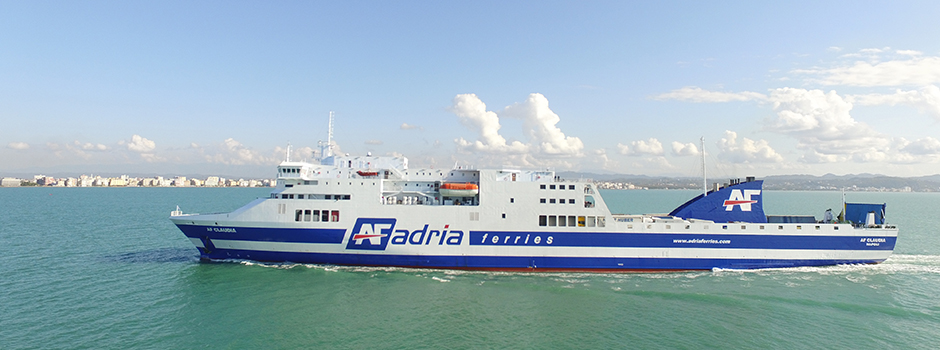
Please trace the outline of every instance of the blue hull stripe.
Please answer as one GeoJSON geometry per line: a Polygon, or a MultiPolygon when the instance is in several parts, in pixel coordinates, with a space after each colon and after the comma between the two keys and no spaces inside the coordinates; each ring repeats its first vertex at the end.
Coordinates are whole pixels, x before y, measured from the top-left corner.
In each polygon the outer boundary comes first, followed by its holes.
{"type": "Polygon", "coordinates": [[[266,261],[365,266],[389,266],[431,268],[517,270],[515,269],[570,270],[705,270],[715,268],[742,269],[763,268],[777,268],[801,266],[820,266],[842,264],[857,264],[878,263],[882,260],[784,259],[705,259],[683,258],[612,258],[590,257],[546,257],[454,256],[432,256],[310,253],[228,250],[221,250],[202,255],[204,259],[249,259],[259,261],[266,261]]]}
{"type": "Polygon", "coordinates": [[[207,237],[211,239],[229,239],[255,241],[300,243],[327,243],[338,244],[342,243],[346,232],[346,229],[322,229],[300,228],[262,228],[240,227],[223,227],[192,225],[177,225],[180,230],[188,237],[198,238],[207,237]]]}
{"type": "MultiPolygon", "coordinates": [[[[608,233],[469,231],[469,245],[592,247],[619,248],[677,248],[726,249],[788,249],[811,250],[893,250],[897,237],[859,236],[817,236],[716,234],[608,233]]],[[[194,238],[274,242],[342,244],[346,233],[346,229],[273,228],[223,227],[180,224],[179,228],[186,236],[194,238]]],[[[428,241],[431,245],[438,245],[439,239],[428,241]]]]}
{"type": "Polygon", "coordinates": [[[700,233],[692,234],[634,233],[599,233],[531,232],[470,231],[470,245],[527,246],[605,247],[628,248],[709,248],[734,249],[774,249],[829,250],[893,250],[897,237],[859,236],[809,236],[784,235],[722,234],[700,233]],[[551,244],[547,243],[551,236],[551,244]]]}

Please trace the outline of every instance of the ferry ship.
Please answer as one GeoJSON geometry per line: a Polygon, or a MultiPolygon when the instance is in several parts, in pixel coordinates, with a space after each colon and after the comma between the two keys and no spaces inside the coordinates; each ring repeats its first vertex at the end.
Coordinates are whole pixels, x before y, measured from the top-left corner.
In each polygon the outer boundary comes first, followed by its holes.
{"type": "Polygon", "coordinates": [[[845,203],[840,217],[818,220],[811,216],[772,216],[764,215],[762,181],[750,178],[702,193],[666,215],[632,215],[611,213],[596,186],[591,181],[562,179],[549,170],[455,168],[451,169],[410,169],[406,157],[332,155],[328,140],[318,160],[301,162],[286,160],[277,167],[277,184],[268,197],[257,199],[230,213],[184,214],[177,208],[169,218],[193,243],[204,260],[248,259],[254,261],[473,270],[563,272],[568,271],[611,272],[729,269],[749,269],[880,263],[892,254],[898,234],[897,227],[884,223],[885,204],[845,203]]]}

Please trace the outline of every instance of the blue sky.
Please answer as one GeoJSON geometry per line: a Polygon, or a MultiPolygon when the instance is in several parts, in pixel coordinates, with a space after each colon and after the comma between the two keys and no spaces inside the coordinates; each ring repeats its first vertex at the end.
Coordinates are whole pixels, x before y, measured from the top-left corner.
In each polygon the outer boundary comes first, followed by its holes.
{"type": "Polygon", "coordinates": [[[0,1],[0,175],[28,172],[218,173],[233,176],[269,175],[290,141],[300,159],[326,137],[327,114],[335,110],[335,142],[341,153],[405,154],[413,167],[451,167],[456,161],[481,167],[502,166],[632,174],[699,176],[700,138],[704,137],[710,175],[720,176],[873,173],[911,177],[940,173],[940,25],[936,20],[940,2],[618,2],[353,2],[127,1],[47,2],[0,1]]]}

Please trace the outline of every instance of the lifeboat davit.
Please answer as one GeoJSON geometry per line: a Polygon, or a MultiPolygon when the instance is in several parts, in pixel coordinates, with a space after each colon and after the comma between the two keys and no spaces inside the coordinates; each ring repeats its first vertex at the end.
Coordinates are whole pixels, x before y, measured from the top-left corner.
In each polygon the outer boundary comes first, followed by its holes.
{"type": "Polygon", "coordinates": [[[478,185],[470,183],[445,183],[440,185],[440,192],[443,197],[471,197],[475,196],[479,193],[479,189],[478,185]]]}

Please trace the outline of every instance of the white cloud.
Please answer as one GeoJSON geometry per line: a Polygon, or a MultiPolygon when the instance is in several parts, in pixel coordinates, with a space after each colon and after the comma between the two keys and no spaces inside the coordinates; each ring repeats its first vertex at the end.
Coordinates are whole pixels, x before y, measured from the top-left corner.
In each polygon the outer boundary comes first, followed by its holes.
{"type": "Polygon", "coordinates": [[[919,51],[913,50],[897,50],[896,53],[900,55],[913,56],[919,56],[923,55],[923,53],[919,51]]]}
{"type": "Polygon", "coordinates": [[[527,151],[528,147],[517,140],[508,145],[506,141],[498,132],[501,127],[499,123],[499,118],[495,112],[486,110],[486,105],[474,94],[462,94],[456,96],[453,101],[453,106],[449,109],[458,116],[460,122],[466,126],[479,132],[480,141],[468,141],[462,138],[455,140],[458,145],[458,149],[469,151],[478,151],[496,153],[523,153],[527,151]]]}
{"type": "Polygon", "coordinates": [[[718,158],[734,163],[777,163],[783,161],[783,157],[770,147],[766,140],[760,140],[756,141],[743,137],[739,141],[736,133],[726,129],[725,136],[717,143],[720,151],[718,158]]]}
{"type": "MultiPolygon", "coordinates": [[[[793,73],[815,75],[821,76],[812,80],[824,85],[858,86],[865,87],[888,86],[922,86],[931,84],[940,83],[940,57],[921,57],[917,55],[910,55],[915,51],[900,51],[906,58],[881,62],[878,57],[874,56],[867,61],[857,61],[850,65],[821,69],[795,70],[793,73]]],[[[868,51],[864,54],[880,53],[884,51],[868,51]]]]}
{"type": "Polygon", "coordinates": [[[7,149],[8,148],[16,150],[25,150],[30,148],[30,145],[24,142],[11,142],[7,145],[7,149]]]}
{"type": "Polygon", "coordinates": [[[213,148],[215,154],[205,154],[204,159],[209,162],[233,165],[250,165],[273,164],[279,161],[278,154],[286,158],[286,150],[279,147],[277,147],[271,156],[265,156],[260,153],[245,146],[233,138],[228,138],[219,145],[213,148]]]}
{"type": "Polygon", "coordinates": [[[160,162],[166,161],[166,158],[150,153],[141,153],[140,155],[143,160],[149,163],[160,162]]]}
{"type": "Polygon", "coordinates": [[[739,101],[762,100],[767,99],[764,94],[753,92],[742,92],[738,93],[713,91],[705,90],[701,88],[693,86],[689,86],[651,97],[656,100],[675,100],[693,102],[728,102],[739,101]]]}
{"type": "Polygon", "coordinates": [[[416,130],[423,129],[422,127],[414,125],[411,125],[407,123],[402,123],[400,127],[401,130],[416,130]]]}
{"type": "Polygon", "coordinates": [[[700,153],[696,145],[692,143],[686,143],[684,144],[679,142],[673,141],[671,145],[672,145],[672,154],[675,156],[690,156],[699,155],[700,153]]]}
{"type": "Polygon", "coordinates": [[[927,155],[932,156],[940,155],[940,141],[932,137],[928,137],[914,141],[900,149],[901,151],[912,155],[921,156],[927,155]]]}
{"type": "Polygon", "coordinates": [[[75,139],[74,144],[79,147],[83,150],[90,151],[104,151],[109,150],[107,146],[103,144],[98,144],[86,143],[82,144],[80,141],[76,140],[75,139]]]}
{"type": "Polygon", "coordinates": [[[803,161],[816,162],[842,160],[850,156],[856,160],[872,159],[874,157],[864,155],[878,149],[886,149],[890,144],[890,139],[879,133],[866,124],[855,120],[850,114],[853,105],[833,91],[827,93],[820,90],[810,90],[790,88],[780,88],[772,91],[769,98],[777,112],[777,118],[769,122],[768,129],[793,137],[799,141],[797,147],[808,151],[803,161]]]}
{"type": "Polygon", "coordinates": [[[661,156],[656,156],[652,157],[647,157],[639,158],[635,161],[631,162],[629,166],[632,171],[649,171],[660,172],[666,170],[672,170],[676,168],[675,166],[670,163],[665,157],[661,156]]]}
{"type": "Polygon", "coordinates": [[[372,139],[374,140],[366,140],[364,143],[368,145],[381,145],[384,143],[380,140],[376,140],[372,139]]]}
{"type": "Polygon", "coordinates": [[[549,102],[542,94],[533,93],[523,102],[514,104],[505,108],[503,113],[508,117],[522,119],[531,143],[530,147],[534,147],[544,154],[551,155],[564,155],[571,156],[580,154],[584,146],[579,138],[565,135],[557,125],[561,118],[549,108],[549,102]]]}
{"type": "Polygon", "coordinates": [[[127,144],[127,148],[132,151],[140,153],[149,153],[155,149],[155,142],[135,134],[132,137],[131,141],[127,144]]]}
{"type": "Polygon", "coordinates": [[[496,112],[486,110],[486,106],[475,94],[464,94],[456,96],[450,110],[457,115],[461,123],[479,132],[479,140],[471,141],[460,138],[455,140],[459,150],[467,152],[476,151],[499,154],[522,154],[548,156],[580,156],[584,146],[579,138],[565,135],[556,125],[561,118],[549,108],[547,99],[541,94],[533,93],[523,102],[506,107],[500,114],[506,117],[521,119],[529,142],[525,143],[518,141],[509,142],[499,134],[500,125],[499,116],[496,112]]]}
{"type": "Polygon", "coordinates": [[[647,140],[632,141],[629,146],[618,143],[617,147],[618,147],[620,153],[629,156],[640,156],[644,155],[661,156],[664,154],[662,143],[655,138],[651,138],[647,140]]]}
{"type": "Polygon", "coordinates": [[[940,121],[940,88],[935,85],[930,85],[917,90],[904,91],[899,89],[893,94],[872,94],[848,96],[847,100],[852,101],[861,105],[908,105],[916,108],[923,113],[927,114],[940,121]]]}

